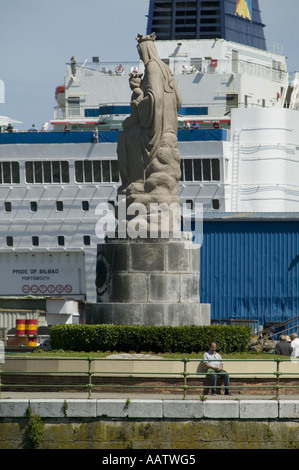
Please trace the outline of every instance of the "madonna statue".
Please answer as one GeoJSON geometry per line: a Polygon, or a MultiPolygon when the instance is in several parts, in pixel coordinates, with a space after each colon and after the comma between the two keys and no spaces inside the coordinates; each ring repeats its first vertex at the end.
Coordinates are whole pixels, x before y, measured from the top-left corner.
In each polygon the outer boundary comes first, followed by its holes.
{"type": "Polygon", "coordinates": [[[123,131],[119,134],[117,152],[122,183],[119,189],[119,195],[125,196],[127,207],[134,203],[142,203],[147,209],[147,225],[149,221],[150,207],[152,203],[159,204],[164,203],[169,206],[175,204],[180,207],[179,193],[180,165],[180,156],[177,146],[177,131],[178,127],[177,114],[182,102],[173,74],[167,65],[159,58],[155,44],[155,33],[148,36],[137,35],[139,55],[144,64],[144,76],[137,74],[131,74],[129,81],[132,90],[131,103],[131,114],[123,123],[123,131]]]}

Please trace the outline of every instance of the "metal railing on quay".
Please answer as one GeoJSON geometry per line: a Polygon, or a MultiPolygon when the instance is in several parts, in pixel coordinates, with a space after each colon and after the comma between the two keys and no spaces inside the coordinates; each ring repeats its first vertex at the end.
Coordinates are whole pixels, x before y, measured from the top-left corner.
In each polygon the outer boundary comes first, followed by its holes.
{"type": "MultiPolygon", "coordinates": [[[[29,357],[13,356],[5,355],[5,363],[17,361],[21,364],[27,360],[26,369],[21,367],[5,370],[0,362],[0,399],[1,391],[10,390],[17,388],[28,389],[36,388],[40,390],[46,388],[50,390],[54,388],[82,388],[87,390],[88,398],[91,398],[93,389],[98,388],[104,389],[111,388],[115,391],[119,389],[133,389],[144,393],[144,389],[161,389],[169,391],[175,389],[180,389],[183,394],[183,399],[187,399],[187,393],[196,390],[203,389],[204,396],[211,387],[210,380],[207,370],[203,370],[203,359],[194,359],[184,358],[180,359],[154,358],[117,358],[75,357],[29,357]],[[87,376],[88,380],[85,384],[48,383],[35,383],[31,384],[21,383],[3,383],[3,378],[17,376],[40,376],[45,377],[56,376],[87,376]],[[115,383],[99,384],[92,379],[96,376],[115,378],[125,376],[131,379],[143,377],[157,378],[155,385],[115,383]],[[57,370],[44,366],[43,370],[39,367],[35,370],[31,370],[28,366],[31,361],[37,361],[44,364],[54,361],[64,362],[85,363],[86,367],[77,367],[73,365],[69,370],[57,370]],[[155,363],[163,364],[168,363],[178,364],[182,366],[171,371],[166,371],[158,366],[155,371],[150,371],[148,365],[155,363]],[[127,362],[133,363],[145,362],[143,371],[133,371],[123,365],[127,362]],[[161,377],[181,379],[181,384],[159,384],[161,377]],[[191,378],[203,379],[200,384],[193,385],[191,378]],[[120,363],[119,369],[111,366],[113,362],[120,363]],[[197,363],[197,369],[192,371],[189,367],[197,363]],[[101,362],[106,364],[105,368],[98,367],[101,362]],[[106,368],[108,361],[111,367],[106,368]]],[[[236,372],[229,369],[228,373],[231,379],[230,390],[236,390],[240,393],[250,389],[259,390],[275,390],[275,398],[279,398],[282,389],[299,389],[299,381],[295,384],[281,384],[281,379],[286,378],[299,380],[299,358],[275,358],[265,359],[223,359],[224,369],[232,362],[238,365],[236,372]],[[264,383],[259,385],[246,383],[242,385],[235,383],[233,378],[245,381],[249,378],[258,379],[273,379],[271,384],[264,383]],[[263,365],[265,370],[260,371],[257,366],[246,372],[246,363],[263,365]],[[290,364],[292,370],[281,371],[281,364],[290,364]],[[275,365],[274,370],[268,370],[271,364],[275,365]]],[[[217,385],[215,389],[220,389],[222,385],[217,385]]]]}

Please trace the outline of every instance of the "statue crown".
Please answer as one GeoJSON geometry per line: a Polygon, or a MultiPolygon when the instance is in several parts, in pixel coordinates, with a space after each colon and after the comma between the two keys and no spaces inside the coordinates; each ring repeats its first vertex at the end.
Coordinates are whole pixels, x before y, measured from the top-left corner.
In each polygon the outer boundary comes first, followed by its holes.
{"type": "Polygon", "coordinates": [[[148,41],[155,41],[156,39],[156,35],[153,31],[150,35],[146,35],[138,34],[136,38],[137,42],[140,44],[141,42],[148,41]]]}

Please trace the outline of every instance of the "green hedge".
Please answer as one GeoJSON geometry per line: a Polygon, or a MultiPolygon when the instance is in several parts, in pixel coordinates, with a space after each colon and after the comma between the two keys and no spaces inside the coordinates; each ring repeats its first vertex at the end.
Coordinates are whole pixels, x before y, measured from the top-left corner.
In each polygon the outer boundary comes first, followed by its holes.
{"type": "Polygon", "coordinates": [[[51,348],[73,351],[93,352],[91,351],[146,352],[161,353],[168,352],[172,353],[179,352],[191,353],[204,351],[208,349],[210,341],[214,340],[217,344],[217,349],[224,353],[239,352],[246,351],[251,337],[251,328],[246,326],[227,326],[223,325],[201,326],[179,326],[173,327],[113,325],[100,324],[102,325],[54,325],[50,329],[51,348]]]}

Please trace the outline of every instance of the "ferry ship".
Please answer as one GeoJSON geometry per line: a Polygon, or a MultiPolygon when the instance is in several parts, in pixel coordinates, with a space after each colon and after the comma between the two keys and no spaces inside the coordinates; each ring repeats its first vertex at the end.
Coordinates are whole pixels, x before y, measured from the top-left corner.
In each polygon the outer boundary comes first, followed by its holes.
{"type": "MultiPolygon", "coordinates": [[[[158,54],[173,72],[184,101],[178,115],[178,136],[181,165],[180,200],[192,210],[197,202],[203,205],[204,220],[270,220],[284,218],[295,220],[299,205],[299,122],[298,118],[299,96],[299,73],[288,73],[285,55],[279,50],[267,50],[258,0],[149,0],[147,34],[156,33],[158,54]]],[[[7,118],[0,120],[0,197],[2,204],[0,223],[0,261],[1,269],[0,302],[3,312],[26,300],[40,302],[39,312],[46,311],[46,324],[83,321],[85,306],[97,302],[96,265],[98,238],[96,232],[100,203],[107,202],[117,206],[117,189],[120,184],[117,160],[117,136],[130,112],[129,73],[143,73],[143,62],[102,63],[97,56],[83,62],[73,57],[66,65],[64,81],[57,85],[55,92],[57,103],[51,123],[53,130],[25,132],[9,131],[7,118]]],[[[229,315],[243,317],[234,307],[229,315]]],[[[214,318],[221,317],[221,310],[213,313],[214,318]]],[[[2,325],[8,322],[1,314],[2,325]]]]}

